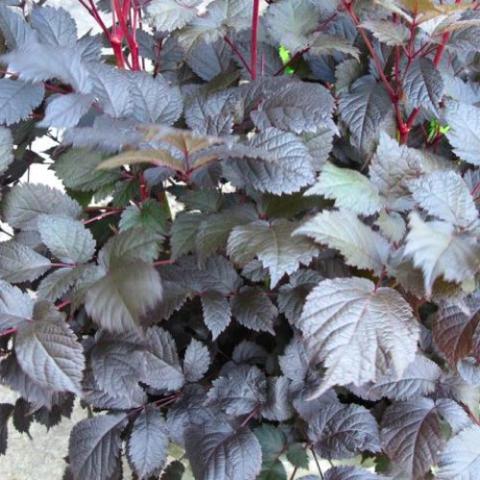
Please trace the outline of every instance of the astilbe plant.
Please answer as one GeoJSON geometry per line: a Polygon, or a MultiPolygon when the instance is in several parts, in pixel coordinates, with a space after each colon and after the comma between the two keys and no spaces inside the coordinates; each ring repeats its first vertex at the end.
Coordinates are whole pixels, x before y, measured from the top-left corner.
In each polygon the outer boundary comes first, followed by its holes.
{"type": "Polygon", "coordinates": [[[8,1],[1,4],[0,163],[4,239],[0,244],[0,380],[20,395],[16,404],[0,404],[0,454],[7,451],[7,421],[27,433],[32,421],[51,427],[70,414],[76,398],[89,414],[71,432],[65,479],[110,480],[122,478],[122,458],[127,460],[137,479],[253,480],[298,478],[310,471],[309,479],[337,480],[402,479],[476,480],[480,478],[480,307],[479,272],[480,124],[480,3],[421,0],[277,0],[215,0],[205,7],[200,0],[80,0],[96,31],[78,38],[76,24],[67,11],[39,2],[8,1]],[[44,162],[64,184],[64,191],[24,180],[30,166],[44,162]],[[39,152],[40,138],[49,139],[52,148],[39,152]]]}

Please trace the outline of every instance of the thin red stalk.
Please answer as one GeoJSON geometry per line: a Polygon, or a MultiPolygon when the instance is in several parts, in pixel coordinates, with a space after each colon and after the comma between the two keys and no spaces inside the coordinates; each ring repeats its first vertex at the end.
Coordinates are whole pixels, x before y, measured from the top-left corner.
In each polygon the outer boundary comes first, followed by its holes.
{"type": "Polygon", "coordinates": [[[108,211],[96,216],[84,221],[83,222],[84,225],[87,225],[93,223],[97,221],[103,220],[103,219],[113,215],[115,215],[119,213],[120,212],[116,210],[114,211],[108,211]]]}
{"type": "Polygon", "coordinates": [[[309,50],[309,47],[307,47],[294,54],[287,63],[286,63],[273,75],[275,76],[282,75],[284,71],[298,60],[305,53],[309,50]]]}
{"type": "Polygon", "coordinates": [[[75,264],[61,263],[51,263],[50,267],[51,266],[53,268],[75,268],[75,264]]]}
{"type": "Polygon", "coordinates": [[[16,333],[17,329],[15,328],[10,328],[5,330],[1,332],[0,333],[0,337],[6,336],[12,334],[12,333],[16,333]]]}
{"type": "Polygon", "coordinates": [[[66,300],[56,305],[56,307],[59,311],[60,310],[66,307],[71,304],[71,302],[70,300],[66,300]]]}
{"type": "Polygon", "coordinates": [[[365,44],[374,62],[377,71],[390,97],[394,101],[397,96],[395,91],[389,81],[386,77],[381,64],[379,57],[365,31],[360,25],[360,21],[358,17],[354,11],[352,3],[345,0],[342,0],[342,4],[345,9],[350,16],[365,44]]]}
{"type": "MultiPolygon", "coordinates": [[[[447,44],[450,39],[451,33],[452,32],[447,32],[443,33],[441,42],[436,51],[436,53],[433,62],[436,68],[437,67],[438,67],[441,61],[447,44]]],[[[455,0],[455,4],[460,4],[462,0],[455,0]]]]}
{"type": "Polygon", "coordinates": [[[251,43],[251,57],[250,72],[252,80],[255,80],[257,76],[257,65],[258,43],[259,15],[260,0],[253,0],[252,24],[251,43]]]}
{"type": "Polygon", "coordinates": [[[242,54],[238,49],[236,46],[229,37],[225,35],[223,38],[224,38],[224,40],[229,46],[235,54],[239,59],[250,75],[251,77],[251,71],[250,67],[242,54]]]}
{"type": "Polygon", "coordinates": [[[251,419],[257,415],[258,411],[258,407],[255,407],[247,416],[243,421],[240,426],[241,427],[245,427],[251,419]]]}
{"type": "Polygon", "coordinates": [[[174,260],[172,259],[167,259],[165,260],[159,260],[153,263],[153,266],[157,266],[170,265],[174,263],[174,260]]]}

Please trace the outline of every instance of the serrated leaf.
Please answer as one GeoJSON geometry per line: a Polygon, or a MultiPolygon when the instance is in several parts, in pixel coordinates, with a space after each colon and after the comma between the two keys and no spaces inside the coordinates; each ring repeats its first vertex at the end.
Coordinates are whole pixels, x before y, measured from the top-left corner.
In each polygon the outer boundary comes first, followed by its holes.
{"type": "Polygon", "coordinates": [[[165,31],[170,32],[179,28],[181,28],[191,21],[197,15],[196,7],[200,4],[200,0],[154,0],[148,4],[147,9],[148,16],[155,27],[158,31],[165,31]]]}
{"type": "Polygon", "coordinates": [[[46,108],[45,115],[41,122],[37,125],[44,127],[69,128],[76,126],[84,115],[88,112],[93,101],[93,97],[89,95],[85,95],[80,93],[71,93],[66,95],[63,94],[50,97],[46,108]]]}
{"type": "Polygon", "coordinates": [[[450,128],[446,135],[453,148],[454,153],[463,161],[476,165],[480,165],[480,159],[478,153],[480,146],[480,108],[463,103],[449,102],[445,112],[445,119],[450,128]]]}
{"type": "Polygon", "coordinates": [[[310,154],[303,142],[294,134],[273,128],[269,128],[254,136],[245,150],[244,158],[229,162],[224,168],[228,167],[224,174],[234,185],[241,186],[247,185],[258,191],[277,194],[297,192],[303,187],[313,183],[314,178],[310,154]]]}
{"type": "Polygon", "coordinates": [[[32,249],[17,242],[11,240],[9,241],[0,243],[0,278],[11,283],[19,283],[29,281],[33,281],[50,269],[51,263],[47,258],[39,254],[32,249]]]}
{"type": "Polygon", "coordinates": [[[387,204],[390,208],[401,211],[409,210],[413,207],[413,202],[408,185],[409,181],[414,179],[423,174],[427,174],[439,170],[444,170],[450,167],[440,158],[430,154],[424,150],[418,150],[410,148],[405,145],[399,145],[397,141],[389,137],[385,132],[381,132],[378,147],[372,161],[369,172],[371,181],[376,185],[381,193],[386,199],[387,204]]]}
{"type": "Polygon", "coordinates": [[[318,25],[321,21],[321,15],[322,11],[312,2],[303,2],[300,0],[282,0],[270,6],[267,10],[265,16],[266,26],[271,36],[278,44],[282,44],[294,54],[297,50],[301,50],[307,46],[310,40],[311,35],[318,27],[318,25]]]}
{"type": "Polygon", "coordinates": [[[233,1],[227,0],[216,0],[209,4],[206,13],[200,16],[196,16],[190,23],[188,28],[183,30],[178,37],[179,40],[183,47],[187,49],[191,47],[195,42],[203,40],[210,43],[222,37],[231,29],[235,31],[240,31],[250,27],[252,14],[248,0],[237,0],[233,1]]]}
{"type": "Polygon", "coordinates": [[[201,296],[202,309],[204,322],[205,324],[212,334],[212,340],[215,340],[227,327],[230,323],[232,314],[229,302],[225,296],[217,292],[210,292],[201,296]]]}
{"type": "Polygon", "coordinates": [[[43,100],[45,91],[42,84],[34,84],[20,80],[14,80],[3,78],[0,81],[0,123],[10,125],[27,118],[32,112],[32,110],[39,106],[43,100]]]}
{"type": "Polygon", "coordinates": [[[208,347],[196,340],[192,339],[185,352],[183,368],[185,379],[190,382],[195,382],[201,380],[209,369],[211,361],[210,353],[208,347]]]}
{"type": "Polygon", "coordinates": [[[134,262],[127,262],[122,265],[117,265],[107,272],[105,276],[88,288],[85,300],[85,308],[88,314],[103,328],[109,331],[120,333],[126,331],[138,329],[142,317],[162,299],[162,285],[160,277],[154,267],[141,261],[134,262]]]}
{"type": "Polygon", "coordinates": [[[32,30],[21,14],[13,9],[8,8],[8,1],[7,4],[0,5],[0,30],[1,30],[6,43],[9,48],[12,49],[20,47],[27,43],[32,38],[34,34],[32,30]]]}
{"type": "Polygon", "coordinates": [[[244,287],[231,299],[231,306],[232,314],[239,323],[247,328],[256,331],[265,331],[273,334],[273,323],[278,313],[277,309],[266,294],[260,289],[256,287],[244,287]]]}
{"type": "Polygon", "coordinates": [[[302,309],[307,295],[313,287],[317,285],[322,278],[320,274],[311,270],[300,270],[292,275],[289,283],[281,286],[277,298],[277,303],[279,311],[284,314],[291,324],[295,324],[301,314],[302,309]]]}
{"type": "Polygon", "coordinates": [[[436,363],[421,355],[417,355],[400,376],[389,373],[378,378],[375,382],[371,382],[356,388],[352,389],[356,395],[370,401],[376,401],[384,397],[394,400],[406,400],[420,396],[424,396],[434,391],[443,372],[436,363]]]}
{"type": "Polygon", "coordinates": [[[66,188],[81,191],[95,191],[107,185],[112,184],[120,178],[120,174],[115,171],[99,171],[95,168],[103,161],[103,156],[99,153],[81,149],[72,149],[60,156],[54,163],[53,168],[56,174],[62,181],[66,188]]]}
{"type": "Polygon", "coordinates": [[[252,120],[261,131],[271,127],[298,134],[310,132],[315,133],[320,125],[330,119],[334,105],[333,98],[326,88],[318,84],[299,82],[291,82],[261,103],[257,109],[251,113],[252,120]]]}
{"type": "Polygon", "coordinates": [[[49,388],[45,388],[30,378],[21,368],[14,353],[0,363],[0,375],[2,379],[2,383],[6,385],[13,390],[19,393],[19,395],[31,403],[33,409],[38,409],[44,407],[51,409],[53,404],[58,403],[59,397],[59,393],[55,392],[49,388]]]}
{"type": "MultiPolygon", "coordinates": [[[[36,38],[21,48],[8,53],[2,56],[2,61],[7,64],[9,71],[17,74],[21,80],[35,82],[42,82],[54,78],[70,85],[78,92],[87,94],[91,92],[92,88],[91,76],[81,56],[81,50],[71,47],[62,47],[39,43],[36,38]]],[[[100,68],[100,63],[95,66],[100,68]]]]}
{"type": "Polygon", "coordinates": [[[69,444],[69,462],[73,475],[76,480],[90,480],[93,478],[100,480],[110,480],[117,469],[120,456],[121,442],[120,435],[126,419],[126,414],[108,414],[86,419],[81,421],[74,426],[71,432],[69,444]]]}
{"type": "Polygon", "coordinates": [[[337,249],[345,256],[346,263],[359,268],[372,270],[379,275],[387,263],[390,248],[388,243],[383,237],[361,222],[355,214],[348,211],[323,211],[294,231],[294,235],[307,235],[316,241],[337,249]]]}
{"type": "Polygon", "coordinates": [[[13,152],[13,138],[10,130],[4,127],[0,127],[0,175],[2,175],[7,169],[14,159],[13,152]]]}
{"type": "Polygon", "coordinates": [[[59,318],[47,318],[39,320],[35,320],[24,325],[18,330],[15,341],[15,349],[18,361],[24,371],[36,382],[42,386],[57,391],[70,391],[78,394],[81,390],[81,383],[85,361],[82,346],[78,343],[77,338],[61,317],[59,318]]]}
{"type": "Polygon", "coordinates": [[[480,345],[478,341],[478,324],[480,320],[479,312],[480,308],[480,297],[478,291],[466,297],[459,305],[455,302],[448,302],[441,305],[435,315],[433,325],[433,339],[440,352],[445,356],[452,366],[456,365],[458,361],[470,355],[477,356],[480,350],[480,345]]]}
{"type": "Polygon", "coordinates": [[[126,262],[139,260],[145,262],[150,262],[157,258],[159,251],[159,244],[162,237],[156,233],[142,228],[132,228],[111,237],[101,250],[98,256],[100,265],[106,269],[119,264],[120,266],[126,262]]]}
{"type": "Polygon", "coordinates": [[[389,46],[400,46],[406,44],[409,38],[409,30],[403,23],[394,23],[390,21],[369,19],[361,23],[361,27],[368,30],[381,42],[389,46]]]}
{"type": "Polygon", "coordinates": [[[391,103],[387,94],[382,85],[378,84],[374,78],[370,76],[364,76],[357,80],[352,86],[350,92],[346,92],[340,95],[339,108],[339,112],[342,119],[347,125],[351,133],[354,146],[365,151],[370,151],[377,137],[381,123],[391,108],[391,103]]]}
{"type": "Polygon", "coordinates": [[[350,458],[356,456],[359,452],[366,451],[376,452],[380,450],[380,443],[378,427],[375,419],[367,409],[356,404],[346,405],[337,402],[326,403],[314,419],[309,422],[308,435],[316,451],[324,458],[350,458]]]}
{"type": "Polygon", "coordinates": [[[249,223],[258,219],[258,215],[254,207],[249,204],[244,205],[237,205],[231,208],[226,209],[216,214],[212,214],[207,217],[200,223],[195,240],[195,247],[198,255],[201,260],[205,260],[209,255],[226,246],[228,238],[232,229],[237,226],[249,223]]]}
{"type": "Polygon", "coordinates": [[[70,263],[86,263],[93,257],[96,247],[96,243],[90,231],[85,228],[82,222],[65,217],[50,215],[41,215],[38,220],[38,228],[43,242],[55,257],[57,257],[60,261],[70,263]]]}
{"type": "Polygon", "coordinates": [[[161,75],[157,75],[155,78],[148,74],[143,72],[136,72],[130,74],[130,94],[135,107],[132,111],[133,117],[140,122],[149,123],[160,123],[166,125],[171,125],[178,119],[182,112],[183,108],[183,101],[178,87],[169,85],[161,75]]]}
{"type": "Polygon", "coordinates": [[[293,413],[290,397],[290,382],[288,378],[284,376],[278,377],[270,377],[267,379],[268,383],[267,398],[266,402],[262,409],[262,416],[267,419],[273,421],[285,421],[291,418],[293,413]]]}
{"type": "Polygon", "coordinates": [[[298,326],[308,340],[309,344],[308,348],[324,362],[326,372],[321,385],[315,394],[316,397],[330,386],[352,384],[361,385],[371,380],[374,381],[386,371],[396,371],[400,376],[414,358],[417,348],[416,344],[419,336],[419,328],[414,319],[411,308],[399,293],[392,289],[384,287],[376,289],[370,280],[353,277],[344,279],[324,280],[308,295],[298,326]],[[382,355],[378,355],[377,351],[383,351],[382,355]]]}
{"type": "Polygon", "coordinates": [[[17,431],[21,433],[25,433],[29,434],[29,430],[32,422],[33,421],[33,417],[30,404],[23,398],[19,398],[15,403],[14,411],[12,416],[14,426],[17,431]]]}
{"type": "Polygon", "coordinates": [[[221,376],[214,380],[211,388],[208,393],[208,404],[220,407],[228,415],[238,416],[243,415],[247,415],[266,401],[267,387],[267,383],[265,375],[256,366],[240,365],[223,376],[221,376]]]}
{"type": "Polygon", "coordinates": [[[23,292],[18,288],[11,285],[6,282],[0,280],[0,331],[6,330],[8,328],[14,328],[32,318],[33,314],[34,301],[28,294],[23,292]]]}
{"type": "Polygon", "coordinates": [[[335,205],[340,209],[344,208],[358,214],[368,216],[378,212],[383,207],[383,202],[379,195],[378,188],[370,182],[368,178],[355,170],[340,168],[331,163],[327,162],[323,167],[317,183],[306,191],[304,195],[322,195],[327,198],[335,200],[335,205]]]}
{"type": "Polygon", "coordinates": [[[77,34],[76,24],[74,20],[64,8],[54,8],[49,6],[45,6],[41,8],[34,8],[31,14],[31,25],[36,32],[41,42],[62,47],[73,46],[76,44],[77,34]]]}
{"type": "MultiPolygon", "coordinates": [[[[326,471],[324,476],[324,480],[379,480],[385,478],[378,475],[367,470],[352,466],[335,466],[326,471]]],[[[307,480],[307,477],[304,478],[307,480]]]]}
{"type": "Polygon", "coordinates": [[[467,185],[460,175],[453,171],[437,171],[409,183],[415,201],[425,210],[431,215],[435,216],[440,219],[453,224],[463,229],[467,229],[474,230],[478,223],[478,213],[472,196],[467,185]]]}
{"type": "Polygon", "coordinates": [[[78,218],[81,212],[81,208],[78,203],[59,190],[51,188],[47,185],[39,184],[22,183],[15,186],[6,197],[3,207],[4,220],[12,227],[30,230],[36,230],[38,217],[42,214],[67,216],[73,218],[78,218]]]}
{"type": "MultiPolygon", "coordinates": [[[[185,61],[195,73],[205,81],[210,81],[222,73],[227,71],[232,59],[232,51],[230,47],[223,38],[211,43],[200,40],[195,43],[192,48],[187,51],[185,61]]],[[[237,41],[237,48],[239,47],[237,41]]]]}
{"type": "Polygon", "coordinates": [[[395,403],[386,410],[383,416],[381,431],[382,445],[385,452],[393,461],[399,464],[411,479],[422,478],[432,465],[436,463],[444,442],[440,421],[441,412],[433,400],[426,398],[417,398],[413,400],[395,403]]]}
{"type": "Polygon", "coordinates": [[[253,430],[260,444],[262,451],[262,468],[257,480],[264,480],[273,479],[278,480],[286,480],[287,476],[285,468],[279,458],[286,447],[287,440],[283,432],[279,429],[271,425],[265,424],[253,430]]]}
{"type": "Polygon", "coordinates": [[[127,230],[131,228],[137,228],[149,229],[158,234],[165,234],[167,230],[168,211],[159,202],[153,199],[148,199],[139,206],[135,205],[130,205],[122,212],[119,224],[121,230],[127,230]]]}
{"type": "Polygon", "coordinates": [[[261,468],[262,457],[260,444],[254,434],[247,427],[242,427],[236,430],[226,423],[217,422],[211,425],[190,428],[186,439],[186,451],[187,457],[190,461],[195,478],[199,480],[255,480],[261,468]]]}
{"type": "Polygon", "coordinates": [[[413,60],[406,72],[403,82],[403,88],[409,104],[414,107],[422,107],[434,112],[437,110],[440,101],[443,95],[443,81],[441,75],[436,68],[430,59],[424,57],[413,60]]]}
{"type": "Polygon", "coordinates": [[[473,278],[480,267],[480,246],[475,238],[467,234],[457,233],[451,224],[440,221],[424,222],[417,213],[411,212],[409,219],[409,226],[410,230],[407,236],[407,240],[404,255],[412,258],[415,266],[422,269],[424,276],[424,284],[427,295],[431,295],[433,284],[438,277],[443,277],[446,281],[459,282],[473,278]]]}
{"type": "Polygon", "coordinates": [[[146,363],[147,372],[145,382],[155,388],[170,390],[177,390],[183,386],[185,380],[181,368],[175,343],[173,338],[169,332],[158,327],[152,327],[146,331],[147,342],[146,363]]]}
{"type": "Polygon", "coordinates": [[[260,220],[244,225],[235,227],[230,234],[227,247],[227,253],[234,261],[245,264],[257,257],[269,272],[271,277],[271,288],[274,288],[285,274],[293,274],[302,264],[307,265],[319,252],[318,248],[309,240],[292,238],[292,234],[298,225],[283,219],[278,219],[271,222],[260,220]]]}
{"type": "Polygon", "coordinates": [[[142,413],[135,419],[130,437],[128,443],[128,458],[135,472],[139,477],[139,479],[145,479],[149,478],[163,467],[167,457],[167,451],[169,440],[165,423],[162,413],[157,409],[153,407],[146,407],[142,413]]]}
{"type": "Polygon", "coordinates": [[[170,240],[172,252],[172,258],[176,259],[187,254],[195,249],[195,243],[197,234],[200,224],[205,218],[203,214],[196,212],[181,212],[176,217],[171,229],[171,236],[170,240]]]}
{"type": "Polygon", "coordinates": [[[131,83],[127,75],[124,71],[105,64],[96,63],[91,65],[88,71],[93,85],[92,93],[97,97],[99,105],[104,112],[114,118],[120,118],[128,116],[132,113],[132,97],[130,93],[131,83]]]}
{"type": "Polygon", "coordinates": [[[195,132],[206,135],[227,135],[231,134],[236,117],[240,117],[241,113],[241,107],[239,98],[235,91],[227,90],[209,94],[197,94],[187,100],[185,115],[187,125],[195,132]]]}
{"type": "Polygon", "coordinates": [[[305,469],[309,469],[309,458],[307,452],[303,444],[298,443],[294,443],[289,446],[287,451],[286,456],[289,462],[295,467],[305,469]]]}
{"type": "Polygon", "coordinates": [[[98,341],[91,351],[90,357],[91,369],[96,383],[100,389],[112,397],[119,398],[125,397],[129,398],[140,398],[142,394],[142,390],[138,383],[145,375],[146,367],[143,352],[138,344],[132,341],[123,341],[120,337],[118,341],[112,340],[103,340],[101,336],[98,341]]]}
{"type": "Polygon", "coordinates": [[[462,431],[448,442],[446,448],[440,456],[436,476],[440,480],[474,480],[480,468],[480,426],[474,425],[462,431]]]}

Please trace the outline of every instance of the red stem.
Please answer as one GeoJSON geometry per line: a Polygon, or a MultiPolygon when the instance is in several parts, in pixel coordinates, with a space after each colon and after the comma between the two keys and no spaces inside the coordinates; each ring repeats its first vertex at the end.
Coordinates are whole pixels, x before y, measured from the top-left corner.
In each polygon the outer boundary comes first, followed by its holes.
{"type": "Polygon", "coordinates": [[[83,224],[86,225],[93,223],[97,221],[103,220],[103,219],[113,215],[116,215],[122,210],[120,209],[116,210],[114,210],[108,211],[96,216],[89,219],[83,221],[83,224]]]}
{"type": "Polygon", "coordinates": [[[250,75],[251,76],[252,75],[250,66],[242,54],[238,49],[237,47],[227,35],[223,36],[224,40],[229,46],[235,54],[239,59],[250,75]]]}
{"type": "Polygon", "coordinates": [[[259,14],[260,0],[253,0],[252,24],[251,43],[251,58],[250,71],[252,80],[255,80],[257,76],[257,65],[258,43],[259,14]]]}
{"type": "MultiPolygon", "coordinates": [[[[447,44],[450,38],[451,34],[451,32],[446,32],[444,33],[443,33],[441,42],[436,51],[436,53],[433,62],[435,67],[438,67],[441,61],[447,44]]],[[[456,5],[460,4],[462,0],[455,0],[456,5]]]]}
{"type": "Polygon", "coordinates": [[[377,71],[390,97],[394,102],[397,97],[397,94],[388,80],[385,75],[382,67],[381,62],[369,38],[365,31],[360,25],[360,21],[353,8],[352,2],[347,2],[346,0],[342,0],[342,4],[344,8],[350,16],[365,44],[374,62],[377,71]]]}
{"type": "Polygon", "coordinates": [[[159,260],[153,263],[153,266],[157,266],[170,265],[174,263],[175,261],[172,259],[167,259],[165,260],[159,260]]]}
{"type": "Polygon", "coordinates": [[[6,336],[17,332],[17,329],[15,328],[10,328],[5,330],[1,332],[0,333],[0,337],[6,336]]]}

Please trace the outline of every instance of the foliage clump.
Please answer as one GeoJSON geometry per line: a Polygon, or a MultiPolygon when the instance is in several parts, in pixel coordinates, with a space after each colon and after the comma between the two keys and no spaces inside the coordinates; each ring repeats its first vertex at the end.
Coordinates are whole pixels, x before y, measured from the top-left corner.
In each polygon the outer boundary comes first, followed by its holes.
{"type": "Polygon", "coordinates": [[[0,454],[7,451],[7,421],[26,434],[33,420],[50,427],[69,416],[76,398],[90,414],[72,429],[65,479],[114,480],[122,478],[122,459],[127,460],[137,479],[253,480],[298,478],[309,470],[324,480],[414,479],[474,480],[480,472],[480,295],[479,284],[480,113],[479,58],[480,18],[478,2],[417,0],[214,0],[205,9],[200,0],[81,0],[96,29],[80,37],[69,13],[46,3],[13,1],[0,4],[1,55],[0,104],[0,151],[2,240],[0,246],[0,381],[20,394],[16,405],[0,404],[0,454]],[[63,183],[64,191],[29,181],[28,170],[37,163],[47,165],[63,183]]]}

